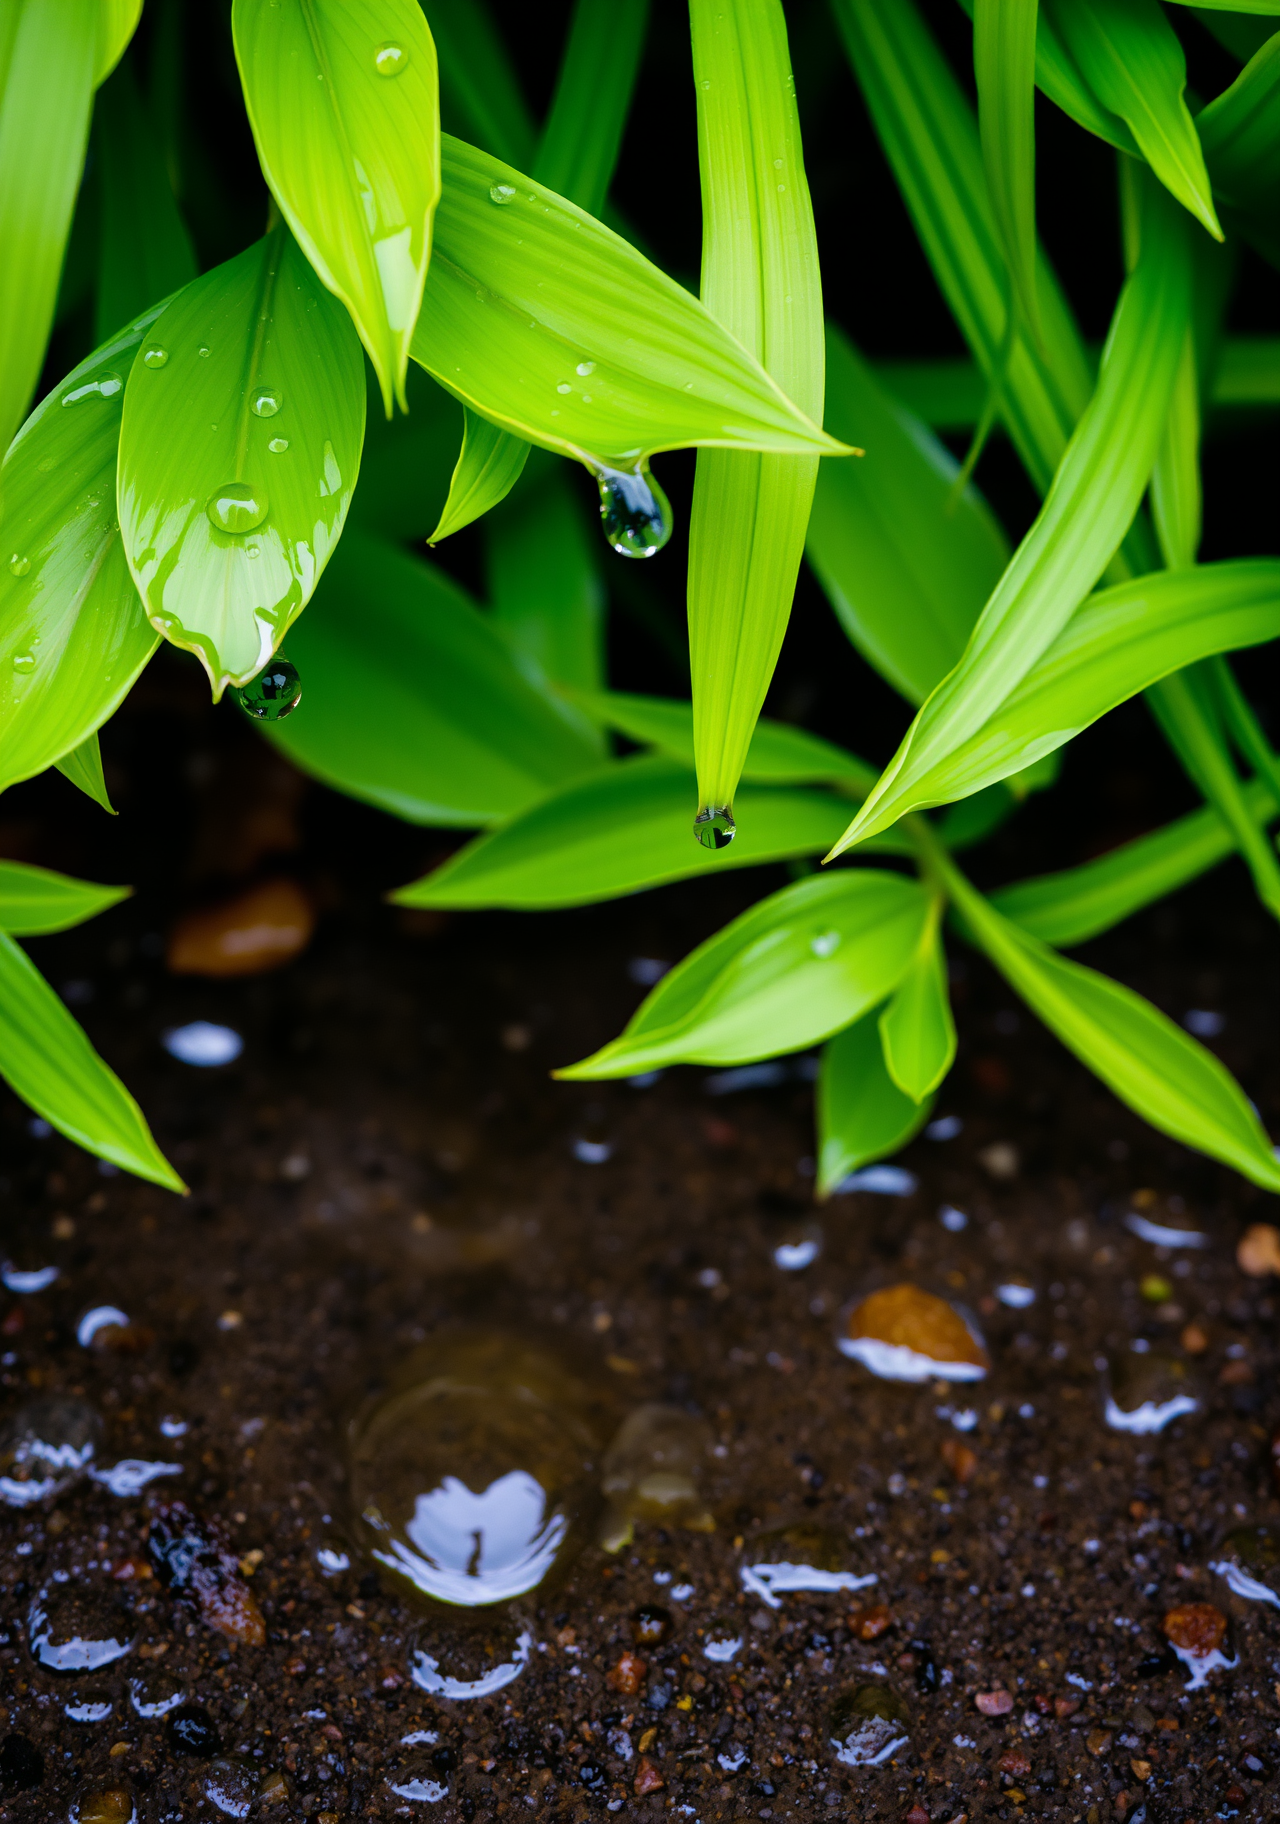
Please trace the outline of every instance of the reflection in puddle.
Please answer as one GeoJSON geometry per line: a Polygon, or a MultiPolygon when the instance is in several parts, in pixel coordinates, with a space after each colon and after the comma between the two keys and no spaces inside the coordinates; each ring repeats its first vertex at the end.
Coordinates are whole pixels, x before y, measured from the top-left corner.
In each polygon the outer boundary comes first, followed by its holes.
{"type": "Polygon", "coordinates": [[[608,1449],[603,1462],[603,1489],[608,1505],[598,1539],[606,1551],[616,1552],[632,1541],[636,1522],[682,1526],[688,1530],[712,1532],[715,1524],[702,1499],[698,1481],[711,1437],[707,1425],[681,1408],[653,1403],[641,1406],[627,1417],[608,1449]]]}
{"type": "Polygon", "coordinates": [[[1186,1361],[1154,1351],[1131,1352],[1113,1364],[1112,1384],[1105,1399],[1105,1422],[1111,1429],[1132,1434],[1156,1434],[1174,1419],[1197,1412],[1201,1404],[1199,1382],[1186,1361]]]}
{"type": "Polygon", "coordinates": [[[743,1638],[741,1627],[736,1619],[725,1619],[709,1623],[703,1636],[703,1651],[706,1658],[715,1663],[727,1663],[733,1660],[742,1648],[743,1638]]]}
{"type": "Polygon", "coordinates": [[[983,1379],[991,1362],[979,1333],[967,1317],[947,1301],[912,1284],[904,1283],[874,1292],[856,1304],[848,1314],[845,1334],[837,1338],[839,1350],[881,1378],[918,1382],[932,1378],[961,1381],[983,1379]]]}
{"type": "Polygon", "coordinates": [[[513,1631],[514,1638],[499,1642],[489,1635],[474,1637],[460,1633],[448,1639],[432,1639],[432,1649],[422,1645],[410,1656],[410,1674],[415,1684],[432,1695],[453,1700],[467,1700],[491,1695],[512,1683],[526,1667],[534,1642],[529,1630],[513,1631]]]}
{"type": "Polygon", "coordinates": [[[887,1685],[866,1684],[836,1699],[829,1716],[829,1737],[837,1759],[849,1766],[878,1766],[906,1746],[909,1739],[910,1715],[905,1705],[887,1685]]]}
{"type": "Polygon", "coordinates": [[[781,1595],[790,1592],[829,1592],[858,1590],[878,1581],[875,1573],[859,1575],[845,1569],[846,1547],[841,1535],[815,1527],[798,1526],[778,1529],[762,1535],[748,1545],[748,1560],[739,1567],[743,1587],[773,1609],[781,1608],[781,1595]]]}
{"type": "Polygon", "coordinates": [[[69,1490],[89,1469],[102,1435],[102,1422],[96,1411],[81,1400],[54,1396],[29,1401],[0,1426],[0,1500],[12,1507],[31,1506],[69,1490]]]}
{"type": "Polygon", "coordinates": [[[28,1619],[30,1648],[36,1660],[55,1673],[96,1671],[129,1653],[137,1638],[131,1618],[116,1602],[105,1596],[63,1584],[36,1596],[30,1607],[28,1619]]]}
{"type": "Polygon", "coordinates": [[[1265,1603],[1280,1608],[1280,1596],[1273,1585],[1280,1582],[1280,1542],[1266,1527],[1245,1527],[1233,1531],[1223,1542],[1221,1559],[1210,1563],[1209,1569],[1224,1578],[1233,1593],[1247,1600],[1265,1603]]]}
{"type": "Polygon", "coordinates": [[[1123,1219],[1125,1227],[1141,1239],[1149,1243],[1170,1248],[1187,1248],[1200,1249],[1209,1246],[1209,1235],[1188,1227],[1184,1228],[1155,1222],[1136,1212],[1129,1212],[1123,1219]]]}
{"type": "Polygon", "coordinates": [[[159,1478],[180,1475],[184,1466],[180,1464],[129,1458],[120,1460],[113,1465],[90,1469],[89,1473],[92,1479],[118,1497],[131,1497],[137,1495],[150,1483],[159,1478]]]}

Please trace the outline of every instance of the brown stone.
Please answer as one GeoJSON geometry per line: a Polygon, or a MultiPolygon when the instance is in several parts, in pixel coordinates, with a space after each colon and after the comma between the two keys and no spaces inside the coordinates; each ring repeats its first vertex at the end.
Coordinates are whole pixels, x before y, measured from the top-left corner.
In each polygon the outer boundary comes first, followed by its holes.
{"type": "Polygon", "coordinates": [[[1174,1647],[1195,1657],[1205,1657],[1220,1649],[1225,1638],[1227,1625],[1226,1616],[1213,1605],[1205,1603],[1189,1603],[1172,1608],[1165,1614],[1162,1624],[1163,1631],[1174,1647]]]}
{"type": "Polygon", "coordinates": [[[1209,1347],[1210,1338],[1203,1325],[1196,1320],[1192,1320],[1182,1330],[1180,1338],[1181,1347],[1189,1354],[1196,1355],[1203,1354],[1209,1347]]]}
{"type": "Polygon", "coordinates": [[[80,1801],[78,1812],[79,1824],[129,1824],[134,1815],[134,1805],[130,1793],[122,1788],[107,1788],[91,1792],[80,1801]]]}
{"type": "Polygon", "coordinates": [[[1252,1277],[1263,1277],[1280,1272],[1280,1231],[1273,1224],[1257,1223],[1249,1226],[1238,1244],[1236,1252],[1237,1264],[1243,1272],[1252,1277]]]}
{"type": "Polygon", "coordinates": [[[621,1695],[634,1696],[641,1690],[647,1670],[647,1662],[638,1655],[626,1650],[620,1657],[606,1676],[606,1682],[621,1695]]]}
{"type": "Polygon", "coordinates": [[[1102,1729],[1093,1729],[1086,1734],[1086,1745],[1090,1754],[1096,1757],[1102,1756],[1110,1746],[1112,1738],[1110,1731],[1102,1729]]]}
{"type": "Polygon", "coordinates": [[[1060,1720],[1064,1720],[1076,1714],[1080,1708],[1081,1699],[1073,1697],[1056,1697],[1053,1701],[1053,1713],[1060,1720]]]}
{"type": "Polygon", "coordinates": [[[991,1365],[986,1351],[974,1337],[960,1314],[946,1301],[908,1282],[870,1294],[856,1306],[849,1318],[848,1335],[853,1340],[865,1338],[908,1349],[941,1363],[967,1363],[986,1371],[991,1365]]]}
{"type": "Polygon", "coordinates": [[[941,1444],[941,1455],[951,1473],[957,1482],[963,1485],[969,1482],[976,1470],[979,1460],[977,1454],[971,1447],[954,1438],[946,1438],[941,1444]]]}
{"type": "Polygon", "coordinates": [[[1131,1770],[1135,1778],[1144,1782],[1150,1778],[1151,1772],[1151,1762],[1143,1759],[1134,1759],[1130,1761],[1131,1770]]]}
{"type": "Polygon", "coordinates": [[[303,890],[292,879],[280,878],[262,883],[224,904],[185,914],[171,930],[166,959],[169,972],[216,978],[239,977],[265,972],[289,962],[307,947],[315,927],[315,911],[303,890]]]}
{"type": "Polygon", "coordinates": [[[1021,1749],[1016,1747],[1007,1750],[1000,1758],[996,1766],[999,1772],[1014,1777],[1024,1777],[1032,1771],[1031,1761],[1021,1749]]]}
{"type": "Polygon", "coordinates": [[[1012,1695],[1005,1689],[996,1689],[992,1691],[976,1694],[974,1701],[977,1708],[983,1715],[990,1717],[1005,1715],[1012,1711],[1014,1701],[1012,1695]]]}
{"type": "Polygon", "coordinates": [[[849,1628],[857,1639],[865,1642],[874,1640],[894,1625],[894,1617],[888,1605],[878,1604],[853,1610],[849,1618],[849,1628]]]}
{"type": "Polygon", "coordinates": [[[647,1756],[642,1756],[639,1761],[633,1783],[633,1790],[638,1796],[661,1790],[665,1787],[665,1780],[660,1770],[647,1756]]]}

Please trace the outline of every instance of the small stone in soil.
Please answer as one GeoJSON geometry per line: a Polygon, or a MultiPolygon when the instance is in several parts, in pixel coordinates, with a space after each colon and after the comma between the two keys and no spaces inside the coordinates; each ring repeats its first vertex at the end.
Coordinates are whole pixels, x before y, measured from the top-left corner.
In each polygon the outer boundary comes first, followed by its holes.
{"type": "Polygon", "coordinates": [[[946,1438],[941,1445],[941,1456],[956,1481],[962,1485],[967,1484],[975,1472],[978,1465],[978,1454],[970,1447],[956,1439],[946,1438]]]}
{"type": "Polygon", "coordinates": [[[666,1781],[658,1768],[647,1756],[642,1756],[639,1761],[633,1783],[633,1789],[638,1796],[661,1790],[665,1787],[666,1781]]]}
{"type": "Polygon", "coordinates": [[[1280,1231],[1273,1224],[1257,1223],[1249,1226],[1237,1246],[1236,1257],[1239,1268],[1249,1276],[1262,1278],[1280,1272],[1280,1231]]]}
{"type": "Polygon", "coordinates": [[[224,1542],[219,1529],[180,1501],[159,1505],[153,1516],[148,1537],[148,1551],[162,1581],[177,1594],[194,1603],[203,1622],[213,1630],[241,1644],[262,1645],[266,1639],[265,1623],[257,1601],[240,1574],[238,1557],[224,1542]]]}
{"type": "Polygon", "coordinates": [[[909,1738],[910,1714],[905,1704],[886,1684],[863,1684],[837,1698],[829,1714],[828,1735],[838,1761],[849,1766],[879,1765],[906,1745],[909,1738]]]}
{"type": "Polygon", "coordinates": [[[1178,1605],[1165,1613],[1161,1629],[1175,1648],[1197,1657],[1206,1657],[1221,1650],[1226,1635],[1227,1621],[1221,1611],[1206,1602],[1178,1605]]]}
{"type": "Polygon", "coordinates": [[[868,1642],[875,1640],[894,1625],[894,1617],[888,1605],[878,1604],[852,1610],[848,1623],[850,1630],[859,1641],[868,1642]]]}
{"type": "Polygon", "coordinates": [[[132,1824],[137,1814],[131,1794],[125,1788],[113,1787],[91,1792],[81,1799],[75,1813],[76,1824],[132,1824]]]}
{"type": "Polygon", "coordinates": [[[188,913],[179,919],[169,938],[166,961],[170,973],[222,978],[260,974],[288,963],[305,949],[315,929],[315,912],[307,896],[295,881],[282,877],[254,887],[226,904],[188,913]]]}
{"type": "Polygon", "coordinates": [[[882,1378],[918,1381],[934,1377],[951,1380],[981,1379],[990,1370],[990,1359],[983,1344],[960,1313],[945,1300],[908,1282],[872,1293],[857,1304],[848,1318],[846,1335],[838,1342],[843,1353],[861,1362],[882,1378]]]}
{"type": "Polygon", "coordinates": [[[647,1662],[638,1655],[626,1650],[606,1675],[606,1682],[616,1691],[625,1696],[635,1696],[643,1685],[647,1669],[647,1662]]]}
{"type": "Polygon", "coordinates": [[[671,1631],[672,1617],[670,1611],[657,1604],[644,1604],[634,1610],[631,1619],[631,1629],[633,1638],[638,1645],[654,1646],[665,1640],[671,1631]]]}
{"type": "Polygon", "coordinates": [[[185,1704],[170,1712],[166,1724],[166,1735],[170,1748],[177,1753],[197,1758],[210,1758],[217,1754],[221,1745],[218,1731],[206,1709],[196,1704],[185,1704]]]}
{"type": "Polygon", "coordinates": [[[1013,1697],[1006,1689],[996,1689],[992,1691],[976,1694],[974,1701],[977,1709],[985,1716],[994,1717],[1010,1713],[1013,1708],[1013,1697]]]}
{"type": "Polygon", "coordinates": [[[11,1507],[24,1507],[48,1500],[67,1491],[88,1471],[102,1438],[102,1422],[95,1410],[79,1399],[50,1396],[29,1401],[0,1426],[0,1500],[11,1507]]]}
{"type": "Polygon", "coordinates": [[[998,1771],[1008,1776],[1018,1778],[1025,1777],[1032,1772],[1032,1764],[1028,1756],[1019,1748],[1014,1748],[1005,1752],[996,1763],[998,1771]]]}

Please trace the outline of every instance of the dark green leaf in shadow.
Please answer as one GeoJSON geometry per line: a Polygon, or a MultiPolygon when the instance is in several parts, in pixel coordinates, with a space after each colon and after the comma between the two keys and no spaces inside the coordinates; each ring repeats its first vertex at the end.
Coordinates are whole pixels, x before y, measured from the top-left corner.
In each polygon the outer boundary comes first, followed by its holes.
{"type": "Polygon", "coordinates": [[[932,1107],[932,1096],[918,1103],[900,1089],[886,1069],[878,1022],[870,1013],[831,1038],[823,1050],[817,1090],[818,1165],[817,1195],[825,1200],[851,1172],[897,1151],[922,1127],[932,1107]]]}
{"type": "Polygon", "coordinates": [[[101,187],[101,213],[95,317],[95,337],[100,343],[148,308],[175,293],[196,276],[196,262],[191,240],[175,199],[164,154],[140,94],[131,59],[125,59],[99,93],[95,109],[93,134],[101,187]]]}

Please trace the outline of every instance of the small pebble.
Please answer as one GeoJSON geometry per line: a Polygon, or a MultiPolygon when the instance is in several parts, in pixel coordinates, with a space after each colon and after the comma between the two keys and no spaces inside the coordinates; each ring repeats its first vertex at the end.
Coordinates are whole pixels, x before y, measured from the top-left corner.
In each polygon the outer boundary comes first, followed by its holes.
{"type": "Polygon", "coordinates": [[[625,1651],[606,1675],[606,1681],[612,1689],[625,1696],[635,1696],[642,1688],[647,1670],[647,1662],[637,1654],[625,1651]]]}
{"type": "Polygon", "coordinates": [[[631,1629],[633,1638],[638,1645],[654,1646],[664,1641],[670,1633],[672,1622],[670,1611],[657,1604],[644,1604],[634,1610],[631,1619],[631,1629]]]}
{"type": "Polygon", "coordinates": [[[1251,1277],[1261,1278],[1280,1273],[1280,1231],[1272,1224],[1258,1223],[1250,1226],[1238,1244],[1236,1252],[1237,1263],[1241,1270],[1251,1277]]]}
{"type": "Polygon", "coordinates": [[[1009,1142],[997,1141],[979,1150],[977,1156],[979,1162],[992,1178],[998,1181],[1010,1181],[1018,1176],[1020,1168],[1020,1156],[1016,1147],[1009,1142]]]}
{"type": "Polygon", "coordinates": [[[77,1824],[131,1824],[137,1815],[131,1794],[123,1788],[114,1787],[98,1790],[90,1793],[80,1800],[76,1815],[77,1824]]]}
{"type": "Polygon", "coordinates": [[[852,1610],[848,1623],[850,1630],[859,1641],[868,1642],[875,1640],[894,1625],[894,1617],[889,1607],[883,1603],[852,1610]]]}
{"type": "Polygon", "coordinates": [[[171,931],[165,961],[170,972],[218,979],[258,974],[280,967],[300,954],[308,945],[315,929],[315,910],[303,890],[292,879],[282,878],[260,884],[226,904],[185,914],[171,931]]]}
{"type": "Polygon", "coordinates": [[[183,1704],[169,1713],[166,1723],[166,1733],[170,1747],[174,1752],[195,1758],[210,1759],[217,1753],[221,1745],[218,1731],[207,1711],[198,1704],[183,1704]]]}
{"type": "Polygon", "coordinates": [[[1208,1603],[1190,1603],[1177,1606],[1166,1612],[1161,1629],[1174,1647],[1195,1657],[1206,1657],[1221,1650],[1226,1635],[1227,1619],[1220,1610],[1208,1603]]]}
{"type": "Polygon", "coordinates": [[[994,1717],[1008,1714],[1012,1711],[1014,1702],[1012,1695],[1007,1690],[998,1688],[992,1691],[976,1694],[974,1701],[977,1709],[985,1716],[994,1717]]]}
{"type": "Polygon", "coordinates": [[[633,1789],[636,1794],[641,1796],[664,1789],[666,1782],[661,1772],[652,1760],[641,1755],[633,1781],[633,1789]]]}
{"type": "Polygon", "coordinates": [[[955,1480],[962,1485],[967,1484],[975,1473],[979,1460],[977,1454],[972,1448],[953,1438],[945,1438],[940,1447],[942,1457],[955,1480]]]}

